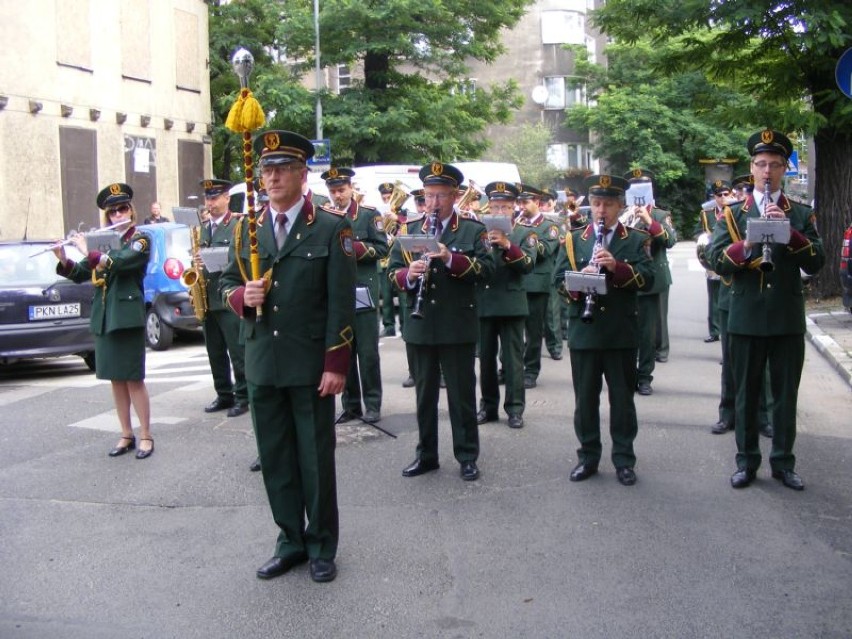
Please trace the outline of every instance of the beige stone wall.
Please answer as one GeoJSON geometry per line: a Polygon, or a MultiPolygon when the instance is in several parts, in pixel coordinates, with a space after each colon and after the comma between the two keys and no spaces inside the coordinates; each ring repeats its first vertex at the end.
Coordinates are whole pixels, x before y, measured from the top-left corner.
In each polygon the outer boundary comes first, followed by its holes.
{"type": "MultiPolygon", "coordinates": [[[[0,239],[20,239],[26,230],[30,238],[63,236],[59,127],[68,126],[97,131],[97,184],[125,180],[124,134],[141,135],[156,139],[157,198],[178,204],[178,140],[206,141],[211,114],[207,65],[208,41],[207,5],[200,0],[34,0],[16,2],[0,1],[0,20],[4,45],[0,50],[0,93],[7,101],[0,113],[0,239]],[[41,102],[43,108],[36,114],[30,113],[30,100],[41,102]],[[116,113],[126,113],[125,123],[116,122],[116,113]],[[89,115],[93,108],[101,113],[97,120],[89,115]],[[195,123],[193,132],[187,132],[187,122],[195,123]],[[142,115],[151,120],[143,127],[142,115]],[[72,110],[65,118],[62,107],[72,110]],[[165,120],[174,122],[168,131],[165,120]]],[[[209,142],[205,147],[205,171],[212,165],[209,142]]]]}

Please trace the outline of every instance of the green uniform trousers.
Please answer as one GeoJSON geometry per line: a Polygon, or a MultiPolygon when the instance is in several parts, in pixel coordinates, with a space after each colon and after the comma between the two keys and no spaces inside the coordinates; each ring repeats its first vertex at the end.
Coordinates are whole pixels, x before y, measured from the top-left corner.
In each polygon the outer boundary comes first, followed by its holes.
{"type": "Polygon", "coordinates": [[[656,342],[656,333],[659,316],[659,294],[638,295],[638,314],[640,343],[638,349],[638,374],[637,379],[639,383],[644,382],[651,383],[653,379],[653,372],[655,368],[656,342]]]}
{"type": "Polygon", "coordinates": [[[528,292],[527,297],[529,313],[526,319],[526,340],[524,356],[524,376],[529,379],[536,380],[540,374],[542,345],[545,321],[548,305],[549,293],[534,293],[528,292]]]}
{"type": "Polygon", "coordinates": [[[357,414],[362,414],[362,399],[365,410],[380,412],[382,401],[382,387],[378,346],[378,319],[376,311],[372,310],[356,312],[354,326],[354,341],[350,367],[342,397],[342,408],[357,414]]]}
{"type": "Polygon", "coordinates": [[[669,288],[667,287],[659,293],[659,315],[656,334],[656,355],[661,358],[667,359],[670,351],[670,344],[668,326],[669,288]]]}
{"type": "Polygon", "coordinates": [[[240,318],[230,310],[220,311],[207,311],[202,325],[206,348],[213,378],[215,391],[220,398],[233,399],[239,403],[248,403],[248,394],[245,376],[245,347],[239,343],[240,318]],[[233,378],[230,374],[233,366],[233,378]]]}
{"type": "Polygon", "coordinates": [[[610,411],[610,433],[612,441],[611,460],[616,467],[633,467],[636,461],[633,444],[639,429],[634,401],[634,392],[636,384],[636,364],[637,349],[625,349],[589,350],[569,349],[575,398],[574,429],[581,446],[577,452],[580,463],[596,465],[602,454],[600,428],[600,394],[602,390],[602,379],[606,379],[610,411]]]}
{"type": "Polygon", "coordinates": [[[798,334],[766,337],[762,336],[749,336],[729,333],[728,337],[731,366],[736,393],[735,426],[737,449],[737,468],[757,470],[761,463],[761,453],[759,445],[759,409],[761,390],[768,365],[772,402],[772,422],[774,431],[770,456],[770,466],[775,471],[795,469],[795,457],[792,451],[796,435],[796,416],[798,391],[804,359],[804,335],[798,334]]]}
{"type": "MultiPolygon", "coordinates": [[[[394,297],[398,295],[387,275],[387,269],[379,269],[379,284],[381,300],[381,307],[382,325],[386,328],[395,328],[395,314],[394,297]]],[[[401,295],[398,297],[399,303],[399,324],[401,332],[404,321],[405,303],[401,295]]]]}
{"type": "MultiPolygon", "coordinates": [[[[719,420],[730,426],[735,426],[735,406],[736,398],[735,387],[728,352],[728,334],[727,330],[728,310],[719,308],[719,314],[720,340],[722,352],[721,389],[721,395],[719,407],[719,420]]],[[[761,388],[759,404],[759,426],[771,425],[772,421],[770,408],[771,402],[771,390],[769,386],[768,365],[761,388]]]]}
{"type": "Polygon", "coordinates": [[[494,317],[480,318],[479,344],[481,407],[489,413],[496,413],[499,407],[500,395],[498,379],[498,350],[502,349],[501,359],[505,380],[505,399],[503,406],[508,415],[523,415],[525,404],[525,395],[523,369],[524,336],[525,316],[515,317],[494,317]]]}
{"type": "Polygon", "coordinates": [[[564,335],[562,319],[562,307],[565,303],[562,298],[553,287],[548,295],[548,304],[546,315],[544,334],[545,344],[548,351],[552,355],[562,355],[564,335]]]}
{"type": "Polygon", "coordinates": [[[427,463],[438,463],[438,410],[440,374],[444,373],[452,432],[454,455],[458,462],[477,461],[479,450],[478,426],[476,419],[476,406],[475,343],[431,345],[411,344],[417,400],[417,415],[419,434],[417,457],[427,463]]]}
{"type": "Polygon", "coordinates": [[[708,314],[707,318],[708,324],[708,336],[716,337],[720,335],[720,330],[721,322],[719,304],[718,300],[721,281],[717,279],[707,279],[706,282],[708,297],[708,314]]]}
{"type": "Polygon", "coordinates": [[[284,557],[296,552],[306,551],[309,558],[332,559],[336,556],[339,532],[335,464],[336,435],[334,421],[334,396],[320,397],[315,385],[283,388],[249,383],[248,387],[263,477],[274,520],[280,529],[275,552],[275,557],[284,557]]]}

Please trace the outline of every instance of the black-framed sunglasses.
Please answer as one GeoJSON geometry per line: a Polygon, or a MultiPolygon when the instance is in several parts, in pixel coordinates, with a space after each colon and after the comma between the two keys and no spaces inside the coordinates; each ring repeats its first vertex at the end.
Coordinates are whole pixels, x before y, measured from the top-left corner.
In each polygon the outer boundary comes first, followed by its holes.
{"type": "Polygon", "coordinates": [[[115,207],[109,208],[105,211],[106,215],[111,216],[117,213],[123,214],[129,211],[131,207],[127,204],[122,204],[115,207]]]}

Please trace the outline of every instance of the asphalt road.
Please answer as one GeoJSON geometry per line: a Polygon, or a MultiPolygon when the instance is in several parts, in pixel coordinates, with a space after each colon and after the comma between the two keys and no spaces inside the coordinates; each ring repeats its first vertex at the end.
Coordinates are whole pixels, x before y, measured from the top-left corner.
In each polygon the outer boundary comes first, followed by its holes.
{"type": "Polygon", "coordinates": [[[147,367],[157,452],[148,460],[106,457],[118,431],[108,385],[98,382],[75,357],[0,369],[0,638],[262,637],[852,637],[852,485],[848,478],[852,448],[849,387],[809,343],[799,402],[798,467],[807,489],[799,494],[772,480],[766,463],[752,487],[738,492],[729,487],[735,451],[733,435],[712,436],[719,390],[719,344],[704,344],[706,304],[704,280],[689,242],[672,251],[675,281],[670,307],[671,358],[656,368],[653,396],[636,398],[639,417],[637,486],[621,487],[607,462],[598,476],[578,485],[566,479],[576,460],[569,361],[544,360],[538,388],[528,392],[525,429],[514,432],[502,421],[481,428],[480,481],[461,482],[452,454],[446,410],[441,415],[441,470],[419,478],[403,479],[399,472],[413,457],[416,440],[413,390],[402,389],[404,349],[400,338],[381,340],[385,393],[382,426],[399,436],[396,440],[368,427],[340,427],[337,459],[341,526],[337,581],[313,584],[304,565],[270,583],[256,579],[254,570],[272,554],[276,533],[259,475],[247,470],[256,453],[248,415],[231,419],[201,412],[214,395],[202,344],[182,342],[166,353],[151,353],[147,367]]]}

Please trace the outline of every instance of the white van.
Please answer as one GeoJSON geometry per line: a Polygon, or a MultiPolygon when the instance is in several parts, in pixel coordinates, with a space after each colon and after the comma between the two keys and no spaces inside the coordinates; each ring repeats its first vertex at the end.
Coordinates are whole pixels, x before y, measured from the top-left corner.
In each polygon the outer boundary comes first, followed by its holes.
{"type": "MultiPolygon", "coordinates": [[[[355,174],[353,182],[357,189],[364,194],[363,204],[385,210],[378,188],[380,184],[387,182],[394,184],[399,181],[407,192],[423,187],[418,175],[422,165],[397,165],[376,165],[353,167],[355,174]]],[[[498,181],[513,183],[521,182],[518,167],[514,163],[473,161],[452,163],[464,174],[466,185],[471,179],[478,188],[483,189],[489,182],[498,181]]],[[[321,171],[308,171],[308,185],[313,193],[329,197],[325,182],[321,178],[321,171]]],[[[241,182],[230,188],[231,200],[232,210],[245,210],[245,184],[241,182]]]]}

